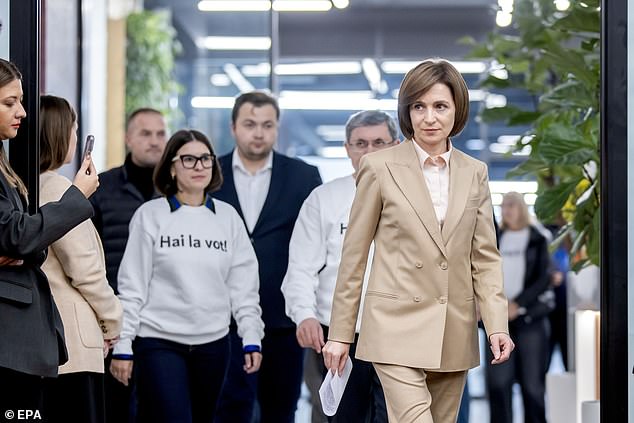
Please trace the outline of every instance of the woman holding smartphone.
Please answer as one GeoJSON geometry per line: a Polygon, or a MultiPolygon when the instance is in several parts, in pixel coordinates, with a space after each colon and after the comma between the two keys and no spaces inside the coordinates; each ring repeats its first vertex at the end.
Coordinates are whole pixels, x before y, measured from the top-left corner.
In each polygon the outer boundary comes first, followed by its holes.
{"type": "MultiPolygon", "coordinates": [[[[54,299],[62,317],[69,356],[69,361],[59,368],[59,377],[48,381],[46,389],[46,414],[50,423],[73,421],[88,423],[100,423],[105,421],[104,406],[104,356],[119,335],[122,317],[122,307],[106,278],[104,255],[102,244],[92,221],[88,219],[49,246],[47,259],[41,268],[49,280],[54,299]]],[[[71,184],[69,180],[55,171],[75,157],[77,138],[77,124],[75,111],[64,98],[45,95],[40,98],[40,205],[58,201],[71,184]]]]}
{"type": "MultiPolygon", "coordinates": [[[[92,214],[92,207],[87,199],[95,190],[98,184],[98,177],[90,158],[84,161],[73,183],[58,201],[43,205],[33,216],[27,213],[27,191],[24,184],[12,169],[4,151],[0,148],[0,257],[0,316],[0,402],[0,410],[42,410],[44,378],[57,376],[59,365],[67,361],[62,322],[53,300],[47,278],[40,267],[46,258],[46,248],[92,214]]],[[[0,140],[15,138],[21,122],[26,116],[22,103],[23,94],[20,71],[10,62],[0,59],[0,140]]]]}
{"type": "Polygon", "coordinates": [[[134,362],[138,401],[138,422],[159,423],[210,423],[214,421],[216,405],[227,372],[230,354],[229,326],[232,315],[237,323],[238,333],[243,340],[244,370],[248,373],[257,372],[262,358],[260,353],[261,341],[264,334],[259,303],[258,262],[242,220],[232,206],[208,195],[222,185],[222,174],[211,143],[205,135],[197,131],[180,130],[171,137],[155,170],[154,179],[156,187],[165,197],[146,202],[136,212],[130,224],[130,234],[118,275],[119,297],[124,307],[124,322],[120,341],[114,348],[111,372],[121,383],[128,384],[134,362]]]}

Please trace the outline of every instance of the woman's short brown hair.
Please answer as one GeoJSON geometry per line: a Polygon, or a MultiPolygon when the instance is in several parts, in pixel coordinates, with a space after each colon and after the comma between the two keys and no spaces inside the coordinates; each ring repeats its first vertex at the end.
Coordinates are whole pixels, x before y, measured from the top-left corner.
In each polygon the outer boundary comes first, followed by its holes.
{"type": "Polygon", "coordinates": [[[434,85],[438,83],[444,84],[451,90],[456,109],[454,125],[449,135],[451,137],[461,132],[467,123],[469,112],[469,99],[467,86],[460,72],[451,64],[447,61],[442,59],[429,59],[422,62],[408,72],[401,83],[398,99],[398,115],[399,125],[404,136],[408,139],[413,139],[414,131],[410,117],[410,107],[420,96],[424,94],[434,85]]]}
{"type": "Polygon", "coordinates": [[[77,117],[75,112],[67,100],[63,98],[49,95],[42,95],[40,100],[39,138],[40,142],[40,173],[50,170],[56,170],[64,164],[69,148],[69,143],[73,126],[77,117]]]}
{"type": "Polygon", "coordinates": [[[201,132],[194,130],[179,130],[171,136],[167,143],[162,156],[154,171],[154,183],[158,191],[168,197],[176,194],[178,190],[176,179],[172,177],[171,171],[172,161],[181,147],[186,144],[193,141],[197,141],[206,145],[214,158],[213,163],[211,181],[205,189],[205,194],[216,191],[220,188],[223,182],[223,177],[219,161],[215,153],[210,140],[201,132]]]}

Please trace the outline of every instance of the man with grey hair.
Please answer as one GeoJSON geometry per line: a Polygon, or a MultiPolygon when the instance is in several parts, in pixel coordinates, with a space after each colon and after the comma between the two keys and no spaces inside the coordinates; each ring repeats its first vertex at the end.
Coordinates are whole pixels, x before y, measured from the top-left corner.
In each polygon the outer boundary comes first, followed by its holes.
{"type": "MultiPolygon", "coordinates": [[[[343,241],[355,192],[355,178],[361,157],[368,153],[398,144],[396,122],[388,114],[380,111],[362,111],[351,116],[346,125],[346,138],[345,147],[355,172],[351,175],[333,180],[314,189],[303,204],[296,221],[290,243],[288,269],[281,288],[284,295],[286,313],[297,326],[297,339],[300,346],[313,349],[319,355],[327,337],[333,296],[343,241]]],[[[351,347],[350,356],[353,362],[352,372],[337,412],[330,422],[366,422],[388,422],[382,388],[371,363],[353,359],[356,341],[351,347]]],[[[328,371],[319,356],[323,376],[328,371]]],[[[358,333],[360,319],[356,326],[358,333]]]]}

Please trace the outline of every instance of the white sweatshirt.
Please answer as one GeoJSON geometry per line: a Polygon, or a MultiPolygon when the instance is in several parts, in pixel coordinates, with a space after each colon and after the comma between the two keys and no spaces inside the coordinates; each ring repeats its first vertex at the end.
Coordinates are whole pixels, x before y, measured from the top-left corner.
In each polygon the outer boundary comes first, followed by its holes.
{"type": "MultiPolygon", "coordinates": [[[[351,175],[337,179],[316,187],[306,199],[301,208],[293,230],[289,248],[289,260],[288,269],[281,287],[285,300],[285,312],[297,326],[306,318],[315,318],[324,325],[329,326],[333,298],[344,238],[348,223],[350,211],[356,190],[355,179],[351,175]]],[[[363,307],[362,301],[357,322],[357,333],[360,327],[360,318],[363,307]]],[[[368,270],[372,259],[372,249],[368,259],[368,270]]],[[[368,276],[367,272],[363,289],[365,293],[368,276]]]]}
{"type": "Polygon", "coordinates": [[[125,312],[120,340],[115,346],[113,354],[132,354],[131,342],[136,336],[161,338],[187,345],[197,345],[218,340],[228,333],[231,313],[235,319],[244,345],[260,345],[264,333],[258,294],[259,284],[257,259],[241,219],[233,207],[219,200],[208,198],[206,205],[195,207],[168,202],[167,198],[158,198],[142,205],[135,213],[130,224],[130,235],[118,274],[119,296],[125,312]]]}

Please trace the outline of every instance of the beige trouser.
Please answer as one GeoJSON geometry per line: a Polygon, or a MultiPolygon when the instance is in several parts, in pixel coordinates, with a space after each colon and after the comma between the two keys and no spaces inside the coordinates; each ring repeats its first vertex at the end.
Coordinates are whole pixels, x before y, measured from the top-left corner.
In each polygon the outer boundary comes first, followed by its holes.
{"type": "Polygon", "coordinates": [[[436,372],[396,365],[373,363],[384,390],[388,416],[390,423],[456,423],[457,416],[466,379],[467,371],[447,372],[436,372]]]}

